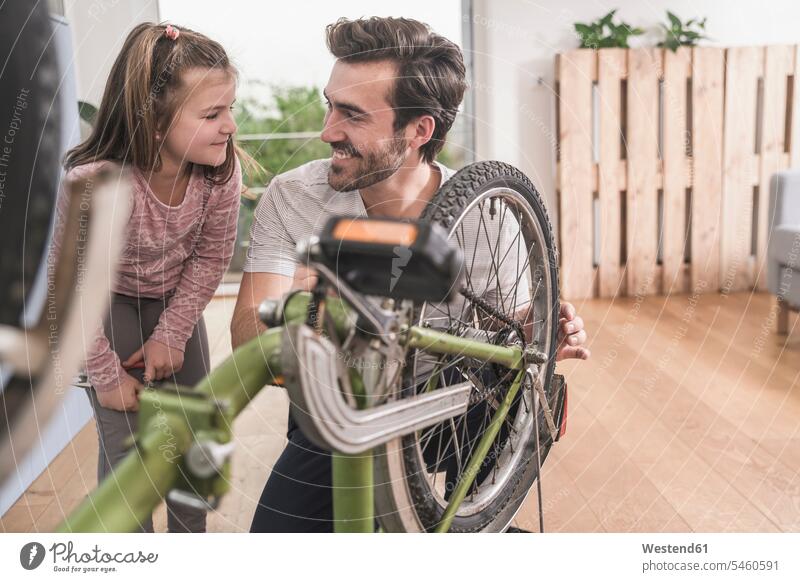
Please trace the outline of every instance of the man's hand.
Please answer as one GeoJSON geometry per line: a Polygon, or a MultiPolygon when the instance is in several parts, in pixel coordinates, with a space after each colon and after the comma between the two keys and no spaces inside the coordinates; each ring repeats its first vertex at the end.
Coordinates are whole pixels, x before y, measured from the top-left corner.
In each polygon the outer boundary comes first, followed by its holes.
{"type": "Polygon", "coordinates": [[[576,314],[576,310],[572,304],[568,302],[562,302],[560,306],[559,320],[558,347],[556,355],[556,361],[573,358],[585,360],[589,358],[591,354],[590,350],[584,346],[587,339],[587,335],[584,329],[584,324],[582,318],[576,314]]]}
{"type": "Polygon", "coordinates": [[[251,272],[244,272],[241,281],[238,295],[231,323],[231,339],[233,350],[263,332],[267,328],[260,321],[257,313],[259,304],[266,299],[278,299],[293,289],[304,289],[313,282],[313,274],[303,268],[298,268],[295,278],[271,273],[251,272]]]}
{"type": "Polygon", "coordinates": [[[124,374],[118,387],[108,391],[96,391],[97,400],[102,407],[118,411],[137,411],[139,406],[138,401],[139,397],[139,393],[143,388],[142,384],[128,374],[124,374]]]}
{"type": "Polygon", "coordinates": [[[122,363],[123,367],[127,369],[144,367],[144,381],[149,382],[166,378],[181,370],[184,360],[184,353],[179,350],[172,348],[156,340],[148,339],[143,346],[122,363]]]}

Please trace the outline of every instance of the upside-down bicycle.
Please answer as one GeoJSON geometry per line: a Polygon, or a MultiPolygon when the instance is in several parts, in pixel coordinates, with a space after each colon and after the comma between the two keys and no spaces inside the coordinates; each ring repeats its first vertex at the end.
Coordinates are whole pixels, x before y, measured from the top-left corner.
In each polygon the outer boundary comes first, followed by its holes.
{"type": "MultiPolygon", "coordinates": [[[[59,531],[133,531],[165,496],[199,507],[215,507],[230,487],[233,420],[266,384],[279,384],[288,389],[293,417],[307,438],[332,452],[335,531],[374,531],[376,519],[383,531],[505,531],[541,475],[542,462],[565,428],[566,385],[554,372],[559,308],[556,251],[545,207],[532,184],[519,170],[500,162],[480,162],[466,167],[445,183],[416,222],[346,217],[331,219],[319,236],[302,244],[297,257],[318,272],[318,284],[311,293],[292,292],[280,301],[265,301],[258,313],[269,329],[240,348],[194,388],[164,385],[142,391],[134,449],[62,525],[59,531]]],[[[6,191],[19,190],[20,195],[5,201],[0,237],[10,243],[26,234],[27,252],[6,253],[0,317],[1,398],[5,413],[0,426],[0,477],[4,480],[35,439],[34,423],[45,421],[65,380],[78,368],[86,333],[101,316],[111,265],[120,245],[114,234],[122,230],[117,204],[129,187],[124,173],[94,177],[95,189],[73,185],[61,256],[51,270],[54,287],[32,318],[30,297],[46,283],[41,265],[57,176],[57,156],[48,139],[35,139],[58,131],[46,108],[31,108],[44,115],[29,120],[27,140],[18,142],[19,170],[6,180],[6,191]]],[[[51,54],[43,47],[39,61],[19,76],[40,87],[36,99],[52,98],[51,54]]],[[[20,40],[44,38],[30,26],[20,40]]],[[[31,23],[41,23],[47,16],[42,8],[31,23]]]]}
{"type": "Polygon", "coordinates": [[[298,256],[320,275],[313,293],[292,292],[280,301],[264,301],[258,313],[270,329],[239,349],[194,389],[165,385],[141,393],[137,446],[106,481],[60,528],[73,531],[132,531],[166,494],[184,503],[214,507],[229,485],[232,420],[265,384],[278,384],[288,388],[292,415],[307,438],[332,452],[335,531],[373,531],[375,518],[384,531],[504,531],[540,475],[542,462],[564,426],[565,384],[553,375],[558,309],[555,259],[549,224],[541,201],[533,186],[518,170],[500,162],[481,162],[462,169],[433,198],[419,223],[342,216],[331,220],[319,236],[299,246],[298,256]]]}

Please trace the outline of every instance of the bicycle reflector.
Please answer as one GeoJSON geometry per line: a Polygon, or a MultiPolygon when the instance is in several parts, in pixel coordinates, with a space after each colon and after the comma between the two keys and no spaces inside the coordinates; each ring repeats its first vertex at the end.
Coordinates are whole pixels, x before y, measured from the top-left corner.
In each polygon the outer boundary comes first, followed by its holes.
{"type": "Polygon", "coordinates": [[[461,249],[449,243],[446,232],[439,226],[424,222],[411,222],[387,218],[375,219],[360,217],[334,217],[329,220],[319,237],[319,250],[322,257],[315,257],[356,291],[364,294],[419,301],[450,301],[459,290],[464,261],[461,249]]]}

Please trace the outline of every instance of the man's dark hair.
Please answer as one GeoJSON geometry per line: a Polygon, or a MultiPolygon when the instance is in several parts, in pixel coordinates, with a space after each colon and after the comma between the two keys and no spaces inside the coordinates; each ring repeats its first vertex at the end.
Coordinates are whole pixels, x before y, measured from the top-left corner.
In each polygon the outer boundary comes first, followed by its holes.
{"type": "Polygon", "coordinates": [[[389,100],[395,112],[394,129],[399,130],[416,117],[429,114],[435,121],[435,127],[431,140],[420,148],[423,159],[431,163],[444,145],[446,135],[453,123],[466,88],[465,71],[462,52],[456,44],[430,30],[427,25],[413,19],[385,17],[372,17],[358,20],[340,19],[327,27],[327,44],[330,51],[336,58],[348,63],[390,61],[396,64],[397,76],[389,100]]]}

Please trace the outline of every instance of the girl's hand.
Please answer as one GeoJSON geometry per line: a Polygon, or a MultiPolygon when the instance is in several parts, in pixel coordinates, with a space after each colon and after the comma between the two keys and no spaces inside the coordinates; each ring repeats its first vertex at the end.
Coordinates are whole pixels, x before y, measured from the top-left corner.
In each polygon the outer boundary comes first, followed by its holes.
{"type": "Polygon", "coordinates": [[[155,340],[148,339],[143,346],[121,364],[127,369],[136,368],[145,368],[144,377],[145,382],[150,382],[166,378],[181,370],[184,360],[184,353],[155,340]]]}
{"type": "Polygon", "coordinates": [[[137,411],[139,406],[138,401],[139,397],[139,393],[143,388],[142,384],[128,374],[124,374],[124,377],[121,379],[119,387],[111,390],[102,392],[96,391],[97,400],[102,407],[122,412],[127,411],[137,411]]]}

